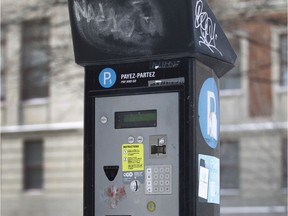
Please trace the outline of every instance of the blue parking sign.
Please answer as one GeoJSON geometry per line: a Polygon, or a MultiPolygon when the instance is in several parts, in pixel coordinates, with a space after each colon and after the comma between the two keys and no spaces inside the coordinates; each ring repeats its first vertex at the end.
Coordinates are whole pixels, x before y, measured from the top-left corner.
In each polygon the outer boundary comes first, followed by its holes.
{"type": "Polygon", "coordinates": [[[219,139],[220,125],[219,96],[218,92],[218,88],[214,78],[208,78],[202,85],[199,97],[198,103],[198,107],[199,121],[200,127],[203,137],[208,145],[212,148],[216,148],[219,139]]]}
{"type": "Polygon", "coordinates": [[[104,69],[100,72],[98,79],[100,84],[103,88],[111,88],[115,83],[117,78],[116,73],[112,68],[106,68],[104,69]]]}

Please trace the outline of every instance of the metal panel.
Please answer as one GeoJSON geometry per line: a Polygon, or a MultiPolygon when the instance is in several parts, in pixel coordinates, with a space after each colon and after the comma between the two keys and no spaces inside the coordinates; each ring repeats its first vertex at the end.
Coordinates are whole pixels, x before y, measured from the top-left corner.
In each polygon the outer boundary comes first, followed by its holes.
{"type": "Polygon", "coordinates": [[[96,97],[95,102],[95,191],[95,216],[119,215],[136,216],[148,214],[152,216],[175,216],[179,215],[179,120],[179,94],[176,92],[169,93],[149,94],[126,96],[102,97],[96,97]],[[153,127],[129,128],[115,129],[115,112],[137,111],[138,110],[157,110],[157,126],[153,127]]]}

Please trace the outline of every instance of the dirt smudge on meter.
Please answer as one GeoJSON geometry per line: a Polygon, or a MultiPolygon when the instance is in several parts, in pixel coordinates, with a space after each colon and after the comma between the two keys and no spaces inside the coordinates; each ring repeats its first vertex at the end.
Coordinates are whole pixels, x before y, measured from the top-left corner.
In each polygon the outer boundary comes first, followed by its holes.
{"type": "Polygon", "coordinates": [[[112,185],[111,185],[104,189],[104,199],[105,201],[111,209],[113,209],[117,207],[119,202],[126,198],[127,197],[126,193],[125,186],[119,186],[119,187],[112,185]]]}
{"type": "Polygon", "coordinates": [[[99,48],[108,52],[114,51],[113,52],[133,54],[137,52],[150,53],[153,47],[164,33],[162,18],[159,8],[153,0],[122,0],[124,1],[110,0],[106,1],[102,0],[74,0],[74,12],[77,28],[83,38],[89,43],[95,47],[99,48]]]}

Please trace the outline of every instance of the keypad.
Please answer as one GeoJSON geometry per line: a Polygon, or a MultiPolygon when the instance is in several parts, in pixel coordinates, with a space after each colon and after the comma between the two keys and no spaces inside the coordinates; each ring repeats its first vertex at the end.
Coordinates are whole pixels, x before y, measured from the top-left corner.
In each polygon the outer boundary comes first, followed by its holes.
{"type": "Polygon", "coordinates": [[[146,183],[145,188],[145,194],[172,194],[172,166],[170,165],[150,165],[145,167],[145,181],[146,183]]]}

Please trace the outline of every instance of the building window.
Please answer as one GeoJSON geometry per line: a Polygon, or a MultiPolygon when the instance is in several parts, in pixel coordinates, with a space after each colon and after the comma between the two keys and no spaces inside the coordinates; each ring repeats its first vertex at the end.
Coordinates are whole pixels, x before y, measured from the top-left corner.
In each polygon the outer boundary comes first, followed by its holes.
{"type": "Polygon", "coordinates": [[[229,39],[229,40],[237,56],[236,62],[235,63],[235,67],[226,74],[220,79],[220,89],[223,90],[229,90],[240,89],[241,87],[241,75],[240,64],[241,60],[240,49],[240,41],[239,37],[235,37],[231,39],[229,39]]]}
{"type": "Polygon", "coordinates": [[[288,161],[287,160],[287,138],[283,138],[285,139],[282,139],[282,159],[281,157],[282,165],[282,176],[281,183],[282,188],[287,188],[287,173],[288,175],[287,171],[288,167],[287,166],[288,161]]]}
{"type": "Polygon", "coordinates": [[[22,100],[32,99],[37,98],[44,98],[48,97],[49,64],[49,24],[48,20],[44,19],[44,20],[24,22],[22,25],[22,59],[21,96],[22,100]]]}
{"type": "Polygon", "coordinates": [[[220,164],[221,174],[220,176],[221,180],[221,189],[239,189],[239,145],[237,141],[222,141],[221,144],[220,152],[221,156],[220,164]]]}
{"type": "Polygon", "coordinates": [[[6,96],[6,92],[5,90],[6,86],[5,83],[6,71],[5,73],[6,67],[6,28],[3,26],[1,26],[1,63],[0,61],[1,67],[1,78],[0,76],[1,81],[0,86],[1,84],[1,90],[0,88],[1,94],[1,101],[4,101],[6,96]]]}
{"type": "Polygon", "coordinates": [[[281,35],[280,36],[280,70],[280,86],[288,86],[288,74],[287,57],[287,48],[288,50],[287,43],[287,34],[283,34],[281,35]]]}
{"type": "Polygon", "coordinates": [[[24,183],[24,190],[39,189],[43,188],[43,144],[42,140],[30,140],[24,142],[24,158],[23,156],[24,162],[23,160],[24,168],[24,183]]]}

